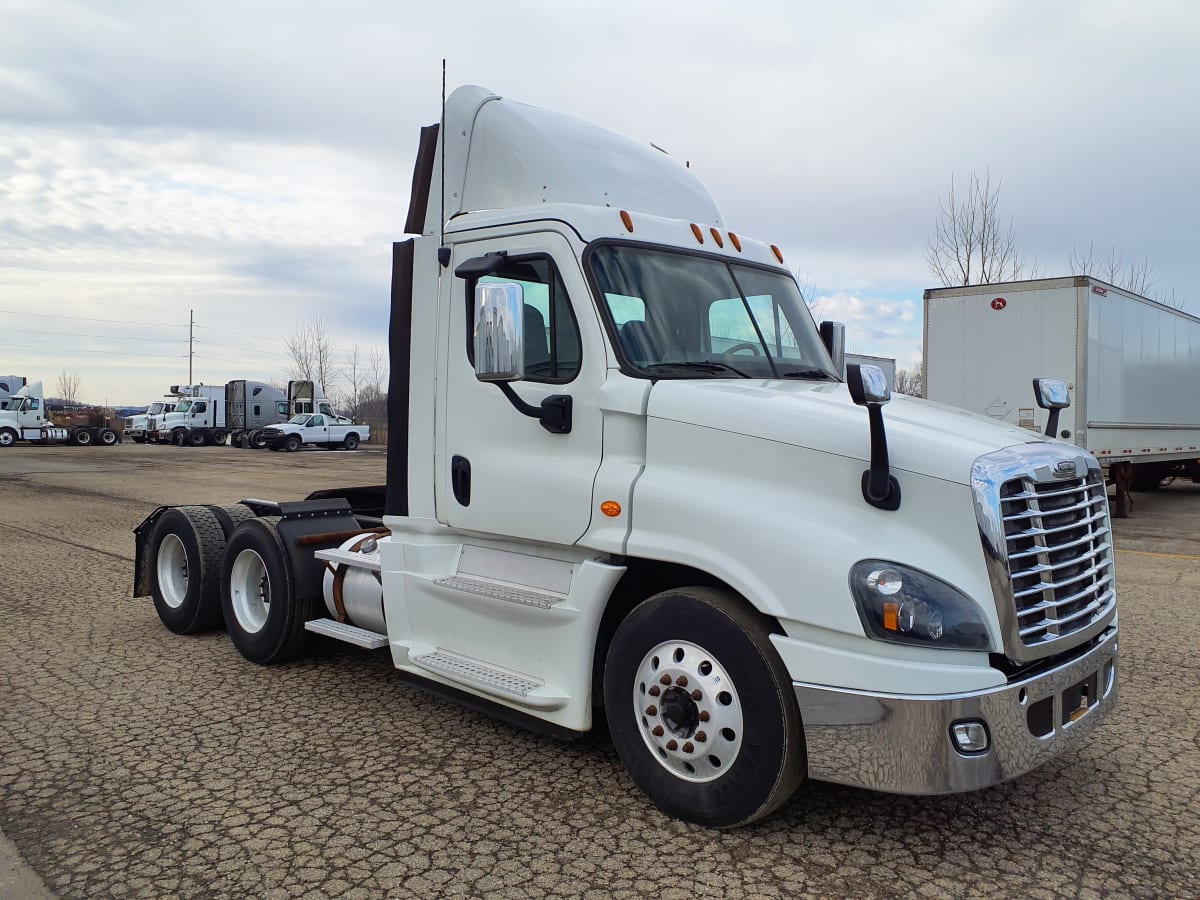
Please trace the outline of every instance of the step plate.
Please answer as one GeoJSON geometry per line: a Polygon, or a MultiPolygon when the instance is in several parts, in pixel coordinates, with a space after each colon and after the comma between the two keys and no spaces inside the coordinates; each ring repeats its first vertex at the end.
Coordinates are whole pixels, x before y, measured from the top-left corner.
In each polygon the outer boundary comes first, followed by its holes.
{"type": "Polygon", "coordinates": [[[367,649],[378,649],[388,646],[388,639],[386,635],[381,634],[326,618],[305,622],[306,630],[358,646],[367,649]]]}
{"type": "Polygon", "coordinates": [[[527,697],[533,691],[544,686],[540,682],[503,670],[493,668],[475,660],[442,651],[409,658],[412,663],[426,669],[439,672],[464,683],[482,685],[521,697],[527,697]]]}
{"type": "Polygon", "coordinates": [[[433,584],[462,592],[469,593],[548,610],[565,597],[521,587],[500,584],[495,582],[461,576],[443,577],[435,580],[433,584]]]}

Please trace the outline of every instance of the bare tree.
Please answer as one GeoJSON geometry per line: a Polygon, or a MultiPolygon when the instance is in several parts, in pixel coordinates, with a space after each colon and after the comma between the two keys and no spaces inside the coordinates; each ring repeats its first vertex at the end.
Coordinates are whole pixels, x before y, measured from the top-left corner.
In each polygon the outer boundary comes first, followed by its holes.
{"type": "Polygon", "coordinates": [[[895,383],[894,388],[896,392],[916,397],[923,397],[923,387],[922,370],[918,366],[911,369],[897,369],[895,373],[895,383]]]}
{"type": "Polygon", "coordinates": [[[56,381],[56,391],[60,398],[70,404],[76,403],[81,385],[81,378],[78,373],[63,369],[56,381]]]}
{"type": "Polygon", "coordinates": [[[1075,274],[1095,277],[1114,285],[1138,294],[1145,295],[1158,281],[1146,254],[1141,261],[1131,260],[1126,264],[1124,253],[1112,245],[1107,256],[1096,256],[1094,242],[1089,242],[1086,254],[1073,247],[1069,261],[1070,271],[1075,274]]]}
{"type": "Polygon", "coordinates": [[[1036,260],[1028,264],[1018,254],[1011,218],[1006,223],[1000,215],[999,206],[1000,183],[993,187],[988,172],[982,180],[972,171],[965,196],[959,196],[953,175],[947,197],[940,202],[940,215],[935,225],[935,235],[927,242],[926,259],[930,271],[945,286],[961,286],[1002,282],[1019,279],[1027,272],[1035,276],[1037,267],[1036,260]]]}
{"type": "Polygon", "coordinates": [[[807,305],[814,320],[820,323],[823,312],[825,296],[821,290],[806,276],[799,276],[798,283],[802,298],[807,305]]]}
{"type": "Polygon", "coordinates": [[[335,363],[335,349],[334,342],[324,318],[314,313],[307,322],[294,328],[285,341],[285,350],[289,358],[288,372],[295,378],[314,381],[317,385],[330,391],[341,372],[335,363]]]}

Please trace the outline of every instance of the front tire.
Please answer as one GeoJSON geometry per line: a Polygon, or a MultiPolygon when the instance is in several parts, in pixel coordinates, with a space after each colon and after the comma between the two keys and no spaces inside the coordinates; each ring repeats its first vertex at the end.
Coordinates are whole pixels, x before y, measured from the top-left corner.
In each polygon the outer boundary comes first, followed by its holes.
{"type": "Polygon", "coordinates": [[[113,429],[106,428],[99,431],[99,442],[104,446],[113,446],[118,442],[119,438],[117,434],[113,429]]]}
{"type": "Polygon", "coordinates": [[[767,816],[786,802],[806,776],[806,757],[800,718],[787,672],[771,644],[766,620],[730,591],[705,587],[691,587],[659,593],[632,611],[616,629],[606,662],[603,691],[608,725],[617,751],[635,783],[660,809],[670,815],[710,827],[722,828],[748,824],[767,816]]]}
{"type": "Polygon", "coordinates": [[[186,432],[182,430],[178,430],[171,434],[170,443],[178,447],[183,447],[187,442],[187,436],[186,432]]]}
{"type": "Polygon", "coordinates": [[[221,574],[221,602],[229,634],[240,653],[248,660],[261,664],[285,662],[297,656],[306,646],[308,635],[303,626],[310,616],[312,601],[296,598],[286,550],[277,530],[278,517],[264,517],[250,520],[238,525],[229,539],[221,574]]]}
{"type": "Polygon", "coordinates": [[[18,438],[18,434],[14,429],[8,428],[0,429],[0,448],[6,448],[14,446],[18,438]]]}
{"type": "Polygon", "coordinates": [[[179,634],[193,634],[214,629],[222,624],[219,591],[221,565],[226,543],[220,523],[211,511],[203,507],[185,506],[167,509],[155,525],[150,544],[149,561],[151,576],[151,591],[159,618],[168,629],[179,634]]]}
{"type": "Polygon", "coordinates": [[[295,452],[301,449],[302,443],[301,438],[297,435],[293,434],[287,436],[282,445],[285,450],[289,452],[295,452]]]}

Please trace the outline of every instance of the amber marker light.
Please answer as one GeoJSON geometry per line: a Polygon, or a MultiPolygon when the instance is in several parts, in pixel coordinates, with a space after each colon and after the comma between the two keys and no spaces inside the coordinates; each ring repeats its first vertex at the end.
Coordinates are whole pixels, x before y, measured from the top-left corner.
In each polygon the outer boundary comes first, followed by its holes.
{"type": "Polygon", "coordinates": [[[740,239],[736,233],[730,232],[729,235],[730,240],[735,249],[739,252],[743,251],[740,239]]]}
{"type": "Polygon", "coordinates": [[[895,632],[899,631],[898,620],[899,603],[893,602],[885,602],[883,605],[883,625],[886,630],[895,632]]]}
{"type": "Polygon", "coordinates": [[[724,242],[722,237],[719,231],[714,227],[710,228],[710,232],[714,240],[719,248],[723,248],[724,242]]]}
{"type": "Polygon", "coordinates": [[[770,248],[779,262],[782,264],[784,262],[782,254],[780,250],[777,246],[772,244],[770,248]]]}
{"type": "Polygon", "coordinates": [[[601,512],[608,517],[616,517],[620,515],[622,509],[620,504],[615,501],[609,500],[603,502],[600,507],[601,512]]]}
{"type": "Polygon", "coordinates": [[[632,233],[634,228],[631,216],[627,211],[621,210],[620,215],[622,221],[627,230],[632,233]]]}
{"type": "Polygon", "coordinates": [[[704,238],[702,228],[693,222],[690,227],[699,244],[704,244],[704,238]]]}

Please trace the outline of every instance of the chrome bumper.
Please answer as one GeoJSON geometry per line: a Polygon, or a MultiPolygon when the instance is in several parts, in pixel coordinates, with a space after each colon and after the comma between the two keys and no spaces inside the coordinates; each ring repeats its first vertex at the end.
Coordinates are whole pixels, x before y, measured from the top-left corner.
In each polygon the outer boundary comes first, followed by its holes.
{"type": "Polygon", "coordinates": [[[869,693],[793,683],[807,744],[809,778],[901,794],[940,794],[979,789],[1019,776],[1084,741],[1087,734],[1113,710],[1117,699],[1117,629],[1112,627],[1088,653],[1053,669],[997,688],[969,693],[932,696],[916,696],[869,693]],[[961,753],[952,741],[951,726],[964,721],[982,721],[991,739],[987,749],[977,753],[961,753]]]}

